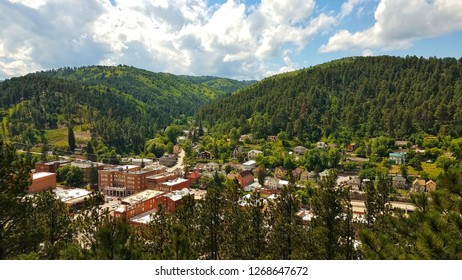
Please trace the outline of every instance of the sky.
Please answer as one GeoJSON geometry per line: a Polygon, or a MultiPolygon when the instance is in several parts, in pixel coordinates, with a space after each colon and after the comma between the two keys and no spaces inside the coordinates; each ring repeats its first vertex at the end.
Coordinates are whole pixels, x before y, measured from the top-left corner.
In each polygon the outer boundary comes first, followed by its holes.
{"type": "Polygon", "coordinates": [[[192,75],[210,75],[244,80],[259,79],[275,74],[311,66],[348,56],[394,55],[401,56],[411,55],[462,58],[462,0],[258,0],[249,1],[239,0],[87,0],[0,0],[0,80],[41,70],[92,65],[128,65],[156,72],[192,75]]]}

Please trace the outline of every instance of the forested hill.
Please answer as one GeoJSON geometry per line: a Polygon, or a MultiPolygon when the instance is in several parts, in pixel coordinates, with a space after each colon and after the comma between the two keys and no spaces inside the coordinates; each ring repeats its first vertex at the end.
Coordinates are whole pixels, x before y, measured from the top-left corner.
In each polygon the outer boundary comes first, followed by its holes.
{"type": "Polygon", "coordinates": [[[400,138],[405,138],[415,133],[423,132],[438,135],[462,136],[462,59],[446,58],[442,59],[409,57],[404,58],[384,56],[380,57],[362,57],[346,58],[309,68],[270,77],[243,90],[238,93],[212,103],[199,111],[197,117],[225,134],[233,127],[239,127],[241,133],[253,132],[257,138],[285,131],[291,136],[312,141],[316,141],[323,137],[333,136],[337,139],[350,139],[356,136],[363,137],[371,137],[382,135],[400,138]]]}
{"type": "Polygon", "coordinates": [[[169,125],[177,118],[184,121],[186,117],[193,115],[199,107],[218,97],[230,94],[230,90],[239,89],[249,83],[213,77],[199,78],[195,80],[191,77],[179,76],[163,73],[155,73],[127,66],[106,67],[101,66],[68,68],[36,73],[0,82],[0,138],[32,145],[51,141],[48,136],[50,130],[63,130],[68,126],[78,126],[108,147],[112,147],[121,153],[138,152],[142,150],[146,140],[153,137],[155,133],[169,125]]]}

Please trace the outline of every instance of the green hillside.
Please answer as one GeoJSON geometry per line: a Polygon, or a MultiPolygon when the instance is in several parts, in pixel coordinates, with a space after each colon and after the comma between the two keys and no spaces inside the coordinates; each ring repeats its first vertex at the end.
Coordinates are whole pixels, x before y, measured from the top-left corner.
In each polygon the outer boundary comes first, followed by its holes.
{"type": "Polygon", "coordinates": [[[232,127],[238,127],[241,133],[253,132],[258,139],[284,131],[291,137],[297,137],[302,140],[317,141],[325,136],[347,141],[354,137],[373,137],[382,135],[398,138],[405,138],[415,133],[425,133],[440,135],[462,136],[462,64],[462,59],[446,58],[442,59],[409,57],[361,57],[341,59],[313,67],[270,77],[242,90],[237,94],[216,101],[204,107],[198,112],[197,117],[224,133],[228,133],[232,127]]]}
{"type": "Polygon", "coordinates": [[[102,66],[77,68],[65,68],[31,74],[21,77],[9,79],[0,83],[0,138],[6,140],[34,145],[40,143],[55,144],[62,148],[67,139],[66,126],[86,125],[83,138],[76,135],[78,141],[86,141],[89,134],[107,147],[111,147],[121,153],[140,152],[143,148],[145,141],[176,120],[183,122],[201,106],[216,98],[229,94],[230,84],[234,86],[233,90],[244,86],[248,83],[229,80],[225,84],[223,79],[210,77],[204,82],[191,81],[193,79],[164,73],[155,73],[127,66],[108,67],[102,66]],[[224,84],[224,88],[218,89],[217,84],[224,84]],[[206,82],[213,83],[209,87],[206,82]]]}

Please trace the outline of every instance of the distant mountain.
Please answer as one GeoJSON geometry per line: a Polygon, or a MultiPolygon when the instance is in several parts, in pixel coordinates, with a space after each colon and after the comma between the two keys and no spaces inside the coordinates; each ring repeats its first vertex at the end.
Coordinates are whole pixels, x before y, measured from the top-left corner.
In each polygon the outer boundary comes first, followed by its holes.
{"type": "Polygon", "coordinates": [[[373,137],[381,135],[400,138],[405,138],[415,133],[429,133],[435,135],[443,135],[462,136],[462,59],[448,58],[443,59],[408,57],[404,58],[383,56],[379,57],[357,57],[347,58],[300,70],[267,78],[246,88],[235,94],[212,102],[199,110],[196,117],[226,134],[233,127],[240,128],[240,133],[253,132],[259,139],[283,131],[304,140],[317,141],[322,137],[342,138],[347,141],[355,137],[373,137]]]}
{"type": "Polygon", "coordinates": [[[198,108],[214,99],[222,97],[245,86],[250,83],[214,77],[197,77],[177,76],[165,73],[155,73],[127,66],[92,66],[79,68],[66,68],[29,74],[25,76],[6,80],[0,83],[0,138],[26,143],[35,144],[48,141],[46,132],[70,125],[81,125],[108,146],[116,148],[120,152],[138,152],[143,149],[144,141],[177,119],[183,119],[194,114],[198,108]]]}

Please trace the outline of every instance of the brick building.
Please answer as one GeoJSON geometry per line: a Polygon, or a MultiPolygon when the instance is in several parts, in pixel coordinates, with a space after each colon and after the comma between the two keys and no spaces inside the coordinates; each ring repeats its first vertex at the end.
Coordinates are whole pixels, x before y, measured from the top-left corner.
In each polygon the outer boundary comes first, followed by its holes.
{"type": "Polygon", "coordinates": [[[30,193],[36,193],[49,188],[56,188],[56,173],[48,172],[37,172],[32,174],[31,173],[32,184],[29,186],[28,191],[30,193]]]}
{"type": "Polygon", "coordinates": [[[165,192],[154,190],[146,190],[139,193],[126,197],[121,200],[121,204],[114,212],[114,217],[125,218],[129,220],[134,217],[153,210],[157,209],[160,202],[162,202],[162,196],[165,192]]]}
{"type": "Polygon", "coordinates": [[[70,162],[65,160],[61,160],[59,161],[54,161],[43,163],[36,163],[35,166],[35,173],[43,172],[56,173],[57,169],[62,166],[69,163],[70,162]]]}
{"type": "Polygon", "coordinates": [[[190,186],[190,182],[188,179],[180,178],[176,178],[176,179],[165,182],[161,184],[160,189],[161,191],[172,192],[170,191],[180,190],[184,188],[189,188],[190,186]]]}
{"type": "Polygon", "coordinates": [[[102,163],[87,161],[74,161],[70,163],[73,166],[80,168],[83,172],[85,180],[88,182],[90,177],[90,173],[92,165],[93,163],[93,167],[97,168],[97,170],[103,170],[104,168],[104,164],[102,163]]]}
{"type": "Polygon", "coordinates": [[[172,172],[166,172],[158,174],[157,174],[150,176],[146,178],[147,185],[147,189],[149,189],[160,190],[161,184],[167,181],[172,180],[177,178],[178,176],[172,172]]]}
{"type": "Polygon", "coordinates": [[[147,189],[147,177],[157,174],[165,170],[165,167],[161,168],[147,168],[140,170],[140,167],[131,165],[108,170],[100,170],[98,173],[98,182],[99,190],[103,192],[105,195],[123,197],[143,191],[147,189]]]}

